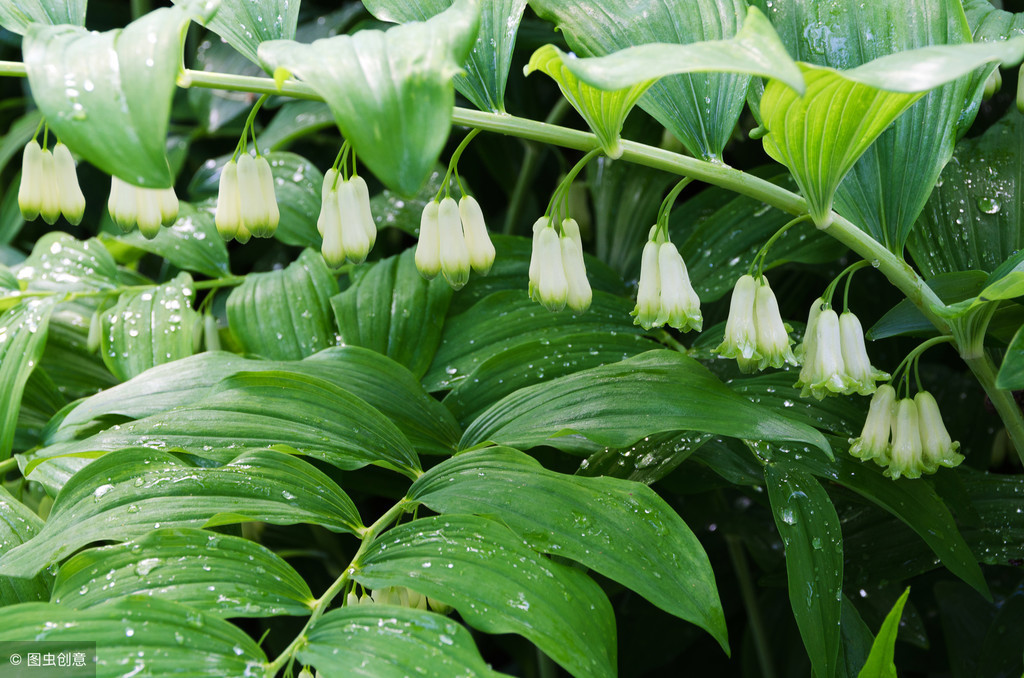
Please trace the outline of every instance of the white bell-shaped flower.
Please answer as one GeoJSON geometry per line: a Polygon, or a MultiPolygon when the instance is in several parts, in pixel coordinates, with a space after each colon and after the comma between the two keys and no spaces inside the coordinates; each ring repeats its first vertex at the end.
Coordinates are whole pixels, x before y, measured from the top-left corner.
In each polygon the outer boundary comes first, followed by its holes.
{"type": "Polygon", "coordinates": [[[238,182],[237,163],[233,160],[229,160],[222,169],[219,182],[218,197],[215,212],[215,222],[218,232],[226,241],[235,237],[241,223],[241,201],[238,182]]]}
{"type": "Polygon", "coordinates": [[[892,431],[892,442],[889,466],[883,473],[895,480],[903,476],[910,478],[919,478],[924,470],[923,461],[923,448],[921,439],[919,414],[916,402],[908,397],[899,401],[896,406],[896,414],[892,431]]]}
{"type": "Polygon", "coordinates": [[[471,267],[470,256],[463,231],[463,227],[457,202],[452,198],[447,196],[439,203],[438,214],[438,225],[440,252],[441,272],[453,289],[460,290],[468,281],[471,267]]]}
{"type": "Polygon", "coordinates": [[[654,325],[666,324],[684,332],[692,329],[701,331],[703,321],[700,309],[700,300],[692,285],[683,259],[675,245],[670,242],[664,242],[659,246],[658,257],[660,284],[660,310],[654,325]]]}
{"type": "Polygon", "coordinates": [[[62,143],[58,142],[54,147],[53,154],[55,176],[61,211],[68,222],[73,225],[78,225],[83,218],[86,205],[85,199],[78,182],[75,163],[69,149],[62,143]]]}
{"type": "Polygon", "coordinates": [[[923,462],[926,472],[933,473],[941,466],[952,468],[958,466],[965,458],[957,452],[961,444],[952,440],[944,424],[937,404],[933,396],[928,391],[920,391],[915,396],[914,400],[916,404],[920,421],[920,434],[923,452],[923,462]]]}
{"type": "Polygon", "coordinates": [[[634,323],[648,330],[658,326],[657,320],[661,312],[661,279],[659,263],[660,244],[652,240],[648,240],[642,251],[640,276],[638,284],[637,303],[631,314],[634,318],[634,323]]]}
{"type": "Polygon", "coordinates": [[[367,236],[370,250],[374,246],[377,234],[377,229],[372,214],[369,192],[366,182],[363,178],[357,175],[350,178],[349,180],[355,191],[355,200],[358,222],[367,236]]]}
{"type": "Polygon", "coordinates": [[[536,274],[536,279],[533,286],[535,292],[534,299],[540,301],[549,311],[561,311],[566,305],[569,290],[569,286],[562,257],[561,240],[553,227],[549,226],[540,230],[535,240],[536,274]]]}
{"type": "Polygon", "coordinates": [[[848,452],[853,456],[865,460],[874,459],[879,465],[886,466],[890,463],[891,441],[891,432],[895,415],[896,393],[894,388],[886,383],[878,387],[870,402],[867,416],[860,437],[850,440],[851,445],[848,452]]]}
{"type": "Polygon", "coordinates": [[[137,187],[112,176],[110,195],[108,201],[108,210],[113,220],[125,233],[137,226],[145,237],[152,238],[158,234],[161,226],[168,226],[176,220],[178,211],[178,201],[173,188],[161,189],[150,189],[137,187]]]}
{"type": "Polygon", "coordinates": [[[54,159],[51,152],[47,149],[42,149],[42,169],[43,181],[41,187],[41,202],[39,216],[49,225],[53,225],[60,217],[61,207],[56,178],[56,171],[54,159]]]}
{"type": "Polygon", "coordinates": [[[847,394],[856,389],[855,383],[847,374],[842,352],[839,318],[832,308],[821,310],[814,322],[814,336],[813,351],[805,351],[805,369],[801,371],[800,377],[796,385],[802,387],[801,395],[805,397],[811,395],[820,400],[831,394],[847,394]]]}
{"type": "Polygon", "coordinates": [[[19,207],[23,218],[27,221],[31,221],[37,218],[43,205],[43,193],[42,186],[44,181],[42,149],[36,141],[32,140],[27,143],[23,151],[22,166],[22,172],[18,196],[19,207]]]}
{"type": "Polygon", "coordinates": [[[752,275],[743,275],[738,279],[732,294],[723,341],[715,350],[722,358],[735,358],[741,370],[745,372],[754,371],[762,358],[757,343],[758,338],[755,314],[755,302],[759,285],[752,275]]]}
{"type": "Polygon", "coordinates": [[[578,313],[585,312],[590,306],[593,297],[592,290],[587,277],[582,248],[582,240],[578,224],[574,219],[569,218],[562,221],[562,235],[560,239],[563,266],[568,287],[566,302],[569,308],[578,313]]]}
{"type": "Polygon", "coordinates": [[[336,193],[341,225],[341,242],[347,259],[356,264],[362,263],[370,251],[370,241],[369,236],[361,221],[362,216],[358,202],[357,188],[350,181],[342,181],[337,185],[336,193]]]}
{"type": "Polygon", "coordinates": [[[463,195],[459,202],[459,212],[463,227],[466,243],[469,253],[472,269],[482,275],[487,275],[493,264],[496,253],[488,232],[480,205],[472,196],[463,195]]]}
{"type": "Polygon", "coordinates": [[[759,369],[764,369],[769,366],[779,368],[786,364],[799,365],[791,349],[789,335],[780,313],[776,297],[770,287],[767,278],[762,276],[755,298],[755,319],[757,335],[757,350],[761,355],[759,369]]]}
{"type": "Polygon", "coordinates": [[[540,233],[545,229],[550,227],[551,222],[550,218],[545,216],[540,218],[535,221],[532,227],[532,244],[531,255],[528,278],[529,279],[528,288],[529,297],[534,300],[537,300],[538,283],[540,278],[540,268],[539,243],[540,233]]]}
{"type": "Polygon", "coordinates": [[[852,388],[861,395],[870,395],[876,391],[876,381],[884,381],[890,378],[889,374],[873,367],[867,354],[863,328],[858,318],[849,311],[844,311],[839,318],[841,350],[847,375],[852,382],[852,388]]]}
{"type": "Polygon", "coordinates": [[[421,216],[418,240],[415,256],[415,261],[417,268],[422,276],[427,279],[432,279],[437,276],[441,269],[440,250],[440,234],[438,218],[440,205],[435,199],[425,205],[421,216]]]}

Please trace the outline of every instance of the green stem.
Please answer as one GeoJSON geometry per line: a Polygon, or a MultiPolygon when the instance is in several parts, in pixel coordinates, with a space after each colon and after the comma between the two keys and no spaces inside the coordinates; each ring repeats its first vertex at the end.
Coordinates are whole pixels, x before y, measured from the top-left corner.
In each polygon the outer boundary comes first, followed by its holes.
{"type": "MultiPolygon", "coordinates": [[[[453,153],[449,162],[447,171],[441,186],[434,200],[439,202],[442,192],[448,197],[450,180],[453,171],[458,175],[456,169],[461,156],[472,140],[481,130],[478,128],[473,128],[462,140],[453,153]]],[[[462,189],[461,182],[459,182],[460,191],[462,189]]]]}
{"type": "Polygon", "coordinates": [[[760,675],[764,678],[775,678],[774,667],[767,634],[761,616],[754,588],[753,581],[743,548],[736,536],[726,535],[726,543],[733,568],[740,586],[741,597],[746,610],[760,668],[760,675]]]}
{"type": "Polygon", "coordinates": [[[966,363],[985,391],[1003,422],[1009,439],[1017,451],[1022,463],[1024,463],[1024,417],[1011,391],[995,387],[996,371],[992,358],[986,352],[981,355],[972,357],[963,357],[966,363]]]}
{"type": "Polygon", "coordinates": [[[131,0],[130,5],[131,16],[133,20],[145,15],[150,11],[151,7],[150,0],[131,0]]]}
{"type": "MultiPolygon", "coordinates": [[[[544,215],[554,218],[554,210],[559,198],[563,193],[567,193],[571,185],[578,175],[587,164],[591,160],[602,152],[602,148],[591,148],[573,167],[567,174],[554,192],[544,215]]],[[[566,213],[565,217],[569,216],[566,213]]]]}
{"type": "Polygon", "coordinates": [[[17,467],[17,460],[12,457],[7,459],[0,462],[0,481],[4,478],[8,472],[17,467]]]}
{"type": "Polygon", "coordinates": [[[251,135],[254,149],[258,157],[260,154],[256,141],[256,136],[252,129],[256,115],[270,95],[264,93],[257,101],[250,112],[245,122],[239,143],[231,160],[235,161],[240,153],[246,152],[247,146],[246,138],[247,134],[251,135]]]}
{"type": "Polygon", "coordinates": [[[683,177],[672,189],[666,196],[659,208],[656,223],[659,232],[663,233],[667,240],[668,235],[668,222],[672,207],[679,195],[693,180],[688,177],[683,177]]]}
{"type": "Polygon", "coordinates": [[[314,604],[310,617],[300,633],[273,662],[267,665],[266,676],[272,678],[287,664],[292,660],[294,655],[306,641],[307,634],[327,609],[336,596],[345,589],[352,575],[358,568],[362,557],[382,531],[403,514],[413,501],[404,498],[392,507],[368,528],[364,528],[361,534],[362,542],[348,565],[340,575],[314,604]]]}
{"type": "Polygon", "coordinates": [[[763,276],[764,261],[768,252],[775,242],[785,234],[792,227],[810,218],[810,214],[803,214],[791,220],[778,229],[759,250],[753,259],[748,271],[748,275],[753,275],[756,269],[758,280],[763,276]]]}

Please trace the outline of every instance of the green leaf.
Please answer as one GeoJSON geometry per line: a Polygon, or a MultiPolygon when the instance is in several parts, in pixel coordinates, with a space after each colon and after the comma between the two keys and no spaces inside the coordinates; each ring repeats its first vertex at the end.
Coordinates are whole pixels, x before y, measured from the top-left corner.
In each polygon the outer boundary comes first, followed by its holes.
{"type": "MultiPolygon", "coordinates": [[[[712,0],[708,2],[665,2],[661,0],[610,0],[601,3],[600,12],[588,5],[557,0],[532,0],[531,6],[541,18],[554,22],[573,52],[584,57],[601,56],[646,43],[691,43],[700,40],[721,40],[736,35],[746,11],[746,3],[736,0],[712,0]]],[[[744,74],[722,73],[703,73],[669,76],[654,84],[638,104],[680,140],[692,155],[711,161],[720,161],[722,150],[730,138],[742,109],[750,78],[744,74]]]]}
{"type": "MultiPolygon", "coordinates": [[[[220,36],[237,51],[258,65],[257,48],[262,42],[279,39],[292,40],[295,36],[300,3],[287,0],[221,0],[211,19],[202,20],[203,25],[220,36]]],[[[186,6],[194,0],[171,0],[177,5],[186,6]]]]}
{"type": "Polygon", "coordinates": [[[625,119],[641,97],[656,80],[650,78],[627,87],[603,90],[582,82],[569,67],[572,58],[553,45],[548,44],[535,51],[524,70],[526,76],[535,71],[544,72],[557,83],[564,97],[581,115],[595,134],[605,155],[613,159],[619,158],[623,152],[620,136],[625,119]]]}
{"type": "Polygon", "coordinates": [[[112,289],[118,285],[118,272],[116,262],[99,240],[92,238],[82,241],[62,232],[49,232],[37,240],[31,254],[17,270],[18,281],[26,283],[29,290],[52,291],[87,291],[112,289]]]}
{"type": "Polygon", "coordinates": [[[430,365],[440,342],[444,321],[453,292],[445,280],[439,277],[427,282],[416,269],[413,249],[408,249],[403,254],[383,260],[373,265],[348,289],[330,300],[339,328],[340,342],[346,345],[362,346],[387,356],[408,368],[417,377],[422,377],[430,365]]]}
{"type": "Polygon", "coordinates": [[[43,354],[46,342],[48,325],[55,305],[52,299],[40,299],[22,303],[0,316],[0,390],[6,401],[0,416],[0,459],[6,459],[10,457],[23,392],[30,375],[43,354]]]}
{"type": "Polygon", "coordinates": [[[622,362],[582,371],[553,381],[519,390],[490,407],[468,427],[459,446],[464,450],[487,440],[522,449],[544,444],[559,447],[561,435],[578,434],[601,445],[613,447],[626,447],[647,435],[668,431],[693,430],[746,439],[795,441],[811,445],[831,455],[827,440],[814,429],[754,404],[733,392],[696,361],[678,353],[666,351],[651,351],[622,362]]]}
{"type": "Polygon", "coordinates": [[[247,275],[242,285],[232,290],[227,302],[227,314],[230,328],[246,352],[274,359],[298,360],[335,344],[334,324],[331,317],[330,298],[338,292],[337,283],[319,253],[305,249],[294,263],[282,270],[247,275]]]}
{"type": "Polygon", "coordinates": [[[440,615],[416,609],[388,605],[369,604],[341,608],[329,612],[319,619],[306,636],[306,642],[295,652],[299,661],[313,666],[325,675],[352,676],[360,674],[377,678],[404,678],[415,673],[432,676],[463,676],[467,678],[498,676],[482,659],[470,634],[465,627],[440,615]]]}
{"type": "MultiPolygon", "coordinates": [[[[228,126],[243,114],[250,111],[254,103],[253,93],[193,87],[188,89],[186,95],[200,130],[210,133],[232,128],[228,126]]],[[[261,76],[266,75],[259,65],[252,62],[223,40],[207,37],[197,44],[191,64],[193,70],[205,72],[226,73],[242,76],[261,76]]],[[[261,141],[259,145],[262,152],[265,148],[261,141]]]]}
{"type": "Polygon", "coordinates": [[[886,617],[873,644],[867,661],[859,673],[857,678],[896,678],[897,674],[894,662],[895,644],[901,616],[910,591],[909,586],[896,602],[892,609],[886,617]]]}
{"type": "Polygon", "coordinates": [[[1024,325],[1014,336],[1006,352],[996,378],[996,386],[1001,389],[1012,390],[1024,389],[1024,325]]]}
{"type": "Polygon", "coordinates": [[[523,537],[530,548],[576,561],[633,590],[661,609],[706,629],[728,653],[727,630],[711,566],[701,544],[678,515],[659,496],[643,484],[611,478],[581,478],[548,471],[529,456],[511,448],[492,448],[458,455],[432,468],[415,482],[407,495],[441,514],[466,513],[495,517],[523,537]]]}
{"type": "Polygon", "coordinates": [[[583,332],[570,334],[558,334],[550,338],[536,338],[531,341],[515,345],[483,361],[444,398],[444,403],[462,425],[468,425],[485,409],[502,398],[524,387],[558,378],[578,371],[620,361],[648,350],[659,348],[658,344],[640,335],[599,332],[583,332]]]}
{"type": "Polygon", "coordinates": [[[119,380],[127,380],[156,365],[170,362],[194,354],[194,337],[200,317],[191,307],[195,292],[191,276],[182,272],[170,282],[147,290],[122,294],[115,305],[105,312],[102,319],[101,354],[108,368],[119,380]]]}
{"type": "Polygon", "coordinates": [[[271,120],[260,132],[257,138],[258,145],[262,151],[279,151],[284,149],[292,142],[301,137],[332,126],[333,118],[330,109],[325,103],[318,101],[289,101],[280,108],[271,120]]]}
{"type": "MultiPolygon", "coordinates": [[[[420,222],[423,209],[440,191],[446,175],[446,167],[437,165],[417,194],[411,197],[403,197],[389,190],[385,189],[371,198],[371,212],[379,232],[386,227],[392,227],[418,238],[420,222]]],[[[453,193],[459,184],[453,175],[449,180],[448,189],[453,193]]],[[[491,233],[492,243],[502,236],[491,233]]],[[[461,177],[464,186],[468,186],[467,177],[461,177]]],[[[471,283],[482,278],[472,278],[471,283]]]]}
{"type": "Polygon", "coordinates": [[[75,609],[84,609],[130,595],[143,594],[187,605],[213,617],[262,617],[282,615],[309,615],[315,600],[303,578],[281,558],[268,549],[247,539],[189,528],[155,530],[129,542],[86,550],[75,555],[60,567],[53,589],[53,602],[75,609]]]}
{"type": "Polygon", "coordinates": [[[14,33],[24,35],[31,24],[36,23],[53,25],[66,24],[72,24],[78,26],[84,26],[87,0],[11,0],[0,4],[0,26],[14,33]]]}
{"type": "Polygon", "coordinates": [[[556,314],[548,312],[529,298],[523,289],[492,293],[463,313],[449,320],[445,325],[440,345],[429,370],[422,379],[427,391],[449,388],[468,378],[475,369],[489,359],[517,346],[579,333],[615,333],[641,335],[642,329],[633,325],[628,315],[634,304],[623,298],[595,291],[590,309],[581,314],[567,312],[556,314]]]}
{"type": "Polygon", "coordinates": [[[360,468],[369,464],[379,464],[413,477],[417,476],[420,466],[416,453],[398,428],[377,410],[350,392],[318,377],[286,372],[239,372],[223,380],[202,401],[110,428],[84,440],[58,444],[33,452],[31,460],[44,460],[51,457],[100,451],[114,451],[125,447],[146,446],[162,449],[179,449],[209,459],[225,461],[233,457],[239,449],[284,445],[345,470],[360,468]]]}
{"type": "Polygon", "coordinates": [[[212,9],[193,0],[186,7],[160,8],[145,15],[123,28],[100,33],[90,32],[81,27],[32,25],[27,31],[23,43],[24,59],[34,100],[54,132],[75,152],[107,174],[115,175],[132,184],[150,188],[168,188],[174,181],[166,155],[168,122],[181,61],[182,41],[191,18],[212,9]]]}
{"type": "Polygon", "coordinates": [[[0,573],[11,576],[30,576],[88,544],[102,540],[127,540],[141,536],[156,528],[216,526],[254,520],[283,525],[303,523],[317,524],[337,532],[356,532],[363,527],[353,502],[331,479],[308,463],[275,450],[247,451],[225,466],[209,468],[190,466],[169,453],[157,449],[123,449],[97,459],[73,476],[58,494],[42,531],[34,538],[0,557],[0,573]]]}
{"type": "Polygon", "coordinates": [[[582,678],[616,675],[615,625],[611,606],[600,587],[579,570],[551,561],[523,545],[521,538],[500,524],[477,516],[448,515],[416,520],[389,530],[366,551],[351,577],[368,588],[403,585],[455,608],[468,624],[487,633],[516,633],[526,638],[572,674],[582,678]]]}
{"type": "Polygon", "coordinates": [[[838,516],[827,493],[810,473],[793,470],[783,470],[769,464],[765,469],[765,479],[776,525],[783,540],[791,606],[816,677],[831,678],[836,675],[840,646],[840,620],[842,608],[843,561],[842,534],[838,516]]]}
{"type": "MultiPolygon", "coordinates": [[[[903,299],[891,309],[873,326],[866,333],[867,338],[874,340],[914,333],[935,334],[935,327],[911,301],[903,299]]],[[[976,296],[982,289],[987,278],[984,272],[972,270],[940,274],[925,282],[945,304],[954,304],[976,296]]]]}
{"type": "Polygon", "coordinates": [[[83,610],[70,610],[64,606],[48,603],[29,603],[5,608],[0,624],[0,642],[39,640],[96,643],[96,677],[112,678],[134,670],[139,675],[243,676],[262,674],[267,659],[260,647],[242,630],[227,622],[182,605],[147,596],[138,596],[83,610]]]}
{"type": "MultiPolygon", "coordinates": [[[[5,489],[0,486],[0,555],[24,543],[39,533],[45,522],[15,498],[5,489]]],[[[7,606],[22,602],[45,601],[50,599],[51,576],[41,573],[31,578],[18,578],[6,577],[0,578],[0,606],[7,606]]]]}
{"type": "Polygon", "coordinates": [[[365,29],[351,36],[339,36],[304,45],[288,41],[270,41],[259,46],[261,64],[278,74],[288,72],[309,84],[327,102],[344,137],[350,141],[359,157],[386,186],[405,195],[415,194],[435,165],[449,133],[454,102],[452,79],[469,54],[478,31],[480,8],[476,0],[456,0],[452,7],[428,21],[400,25],[386,32],[365,29]]]}
{"type": "Polygon", "coordinates": [[[1015,198],[1024,187],[1024,172],[1018,159],[1024,151],[1024,123],[1020,114],[1011,106],[1007,114],[978,137],[961,140],[953,153],[953,159],[943,171],[907,244],[914,261],[928,278],[942,273],[978,269],[991,272],[1001,263],[1024,247],[1024,214],[1015,198]]]}
{"type": "MultiPolygon", "coordinates": [[[[482,4],[479,34],[465,64],[465,73],[454,77],[455,88],[481,110],[504,113],[504,93],[519,25],[527,4],[526,0],[489,0],[482,4]]],[[[452,0],[365,0],[364,5],[377,19],[399,23],[413,21],[424,21],[444,10],[452,4],[452,0]]]]}
{"type": "Polygon", "coordinates": [[[196,272],[214,278],[221,278],[230,274],[227,248],[222,237],[217,232],[212,214],[205,210],[197,209],[188,203],[180,202],[177,220],[169,227],[161,228],[155,238],[148,239],[137,230],[115,237],[117,241],[159,256],[181,269],[196,272]]]}
{"type": "Polygon", "coordinates": [[[830,212],[837,187],[863,153],[888,126],[928,91],[964,76],[991,62],[1018,62],[1024,55],[1024,38],[999,43],[934,46],[887,55],[846,71],[800,63],[807,85],[807,93],[801,98],[791,89],[777,81],[769,82],[761,99],[760,109],[767,134],[762,142],[769,155],[789,168],[808,202],[809,211],[816,224],[823,227],[831,222],[830,212]]]}
{"type": "Polygon", "coordinates": [[[966,17],[974,35],[975,41],[988,41],[1005,39],[1015,35],[1024,34],[1024,14],[1017,12],[1012,12],[997,8],[987,0],[963,0],[963,6],[966,17]]]}

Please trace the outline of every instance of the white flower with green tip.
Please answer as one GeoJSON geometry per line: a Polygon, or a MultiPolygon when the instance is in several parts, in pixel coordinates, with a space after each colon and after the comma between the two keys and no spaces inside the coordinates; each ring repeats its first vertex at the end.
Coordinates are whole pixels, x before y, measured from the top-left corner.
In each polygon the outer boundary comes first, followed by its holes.
{"type": "Polygon", "coordinates": [[[956,451],[960,448],[960,443],[952,440],[944,424],[937,404],[933,396],[928,391],[921,391],[916,394],[914,399],[916,404],[920,421],[920,434],[923,451],[923,462],[927,473],[934,473],[941,466],[952,468],[958,466],[965,458],[956,451]]]}
{"type": "Polygon", "coordinates": [[[438,220],[439,204],[435,199],[425,205],[421,215],[420,226],[417,247],[415,253],[415,262],[418,270],[423,277],[429,280],[437,276],[441,269],[439,224],[438,220]]]}
{"type": "Polygon", "coordinates": [[[582,248],[582,240],[577,222],[572,218],[563,220],[562,225],[562,235],[560,239],[562,262],[568,287],[566,303],[570,309],[578,313],[586,312],[592,301],[592,290],[587,277],[582,248]]]}
{"type": "Polygon", "coordinates": [[[470,256],[463,231],[462,223],[457,203],[452,197],[446,197],[439,204],[438,218],[441,272],[452,288],[459,291],[468,281],[471,267],[470,256]]]}
{"type": "Polygon", "coordinates": [[[466,244],[469,252],[472,269],[482,275],[487,275],[493,264],[495,257],[495,250],[488,233],[482,211],[478,202],[471,196],[464,195],[459,202],[459,212],[463,227],[466,244]]]}
{"type": "Polygon", "coordinates": [[[919,478],[924,470],[922,441],[920,431],[920,420],[917,404],[913,399],[905,398],[899,401],[896,406],[896,416],[893,424],[891,453],[889,465],[883,474],[896,480],[902,476],[909,478],[919,478]]]}
{"type": "Polygon", "coordinates": [[[850,440],[851,445],[848,452],[853,456],[865,460],[874,459],[879,465],[886,466],[890,463],[891,443],[891,436],[895,413],[896,395],[895,389],[886,383],[878,387],[870,402],[867,416],[860,437],[850,440]]]}
{"type": "Polygon", "coordinates": [[[758,336],[755,315],[755,304],[758,287],[757,281],[750,275],[743,275],[738,279],[733,291],[723,341],[715,350],[721,358],[735,358],[738,362],[741,370],[745,372],[753,371],[759,363],[761,358],[757,343],[758,336]]]}
{"type": "Polygon", "coordinates": [[[844,311],[839,318],[841,349],[847,375],[853,381],[855,391],[861,395],[870,395],[877,389],[876,381],[887,381],[891,375],[872,366],[867,353],[863,328],[858,318],[849,311],[844,311]]]}

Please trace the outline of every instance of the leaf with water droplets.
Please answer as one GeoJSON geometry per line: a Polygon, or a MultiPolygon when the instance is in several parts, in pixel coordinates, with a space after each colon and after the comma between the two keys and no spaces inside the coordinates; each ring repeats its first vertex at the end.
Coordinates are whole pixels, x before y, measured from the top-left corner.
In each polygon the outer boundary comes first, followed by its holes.
{"type": "Polygon", "coordinates": [[[223,620],[182,605],[148,596],[138,596],[83,610],[73,610],[51,603],[29,603],[6,607],[0,622],[0,642],[29,641],[95,643],[97,661],[95,667],[97,676],[124,676],[128,671],[138,675],[249,676],[262,675],[267,658],[255,641],[239,628],[223,620]]]}
{"type": "Polygon", "coordinates": [[[839,518],[827,493],[813,476],[805,472],[790,469],[782,470],[769,463],[765,469],[765,479],[775,521],[784,545],[790,602],[798,627],[816,676],[830,678],[836,675],[840,643],[841,598],[843,578],[843,543],[839,518]]]}
{"type": "Polygon", "coordinates": [[[138,537],[161,527],[197,527],[231,524],[254,520],[283,525],[304,523],[320,525],[336,532],[356,532],[363,527],[353,502],[329,477],[305,461],[272,449],[246,452],[222,467],[192,467],[169,453],[153,449],[121,449],[101,457],[75,474],[59,493],[45,525],[36,537],[0,556],[0,573],[11,576],[32,576],[50,564],[95,541],[108,540],[122,541],[138,537]]]}
{"type": "Polygon", "coordinates": [[[261,44],[258,51],[261,63],[276,74],[294,74],[326,100],[344,137],[351,141],[360,159],[388,187],[404,195],[415,194],[435,166],[450,131],[454,97],[453,78],[473,47],[479,24],[480,6],[475,0],[458,0],[448,9],[425,22],[412,22],[383,31],[371,30],[319,40],[307,45],[281,39],[261,44]]]}
{"type": "Polygon", "coordinates": [[[191,528],[166,529],[162,528],[121,544],[90,549],[77,553],[60,567],[53,588],[53,602],[75,609],[85,609],[130,595],[144,594],[184,604],[215,617],[263,617],[283,615],[309,615],[315,600],[307,584],[291,566],[270,550],[248,539],[191,528]]]}
{"type": "Polygon", "coordinates": [[[490,669],[481,657],[470,634],[464,626],[441,615],[413,608],[374,604],[363,604],[336,609],[323,615],[306,635],[307,640],[295,653],[299,661],[316,667],[323,675],[347,676],[360,674],[377,678],[404,678],[413,675],[493,678],[502,675],[490,669]]]}
{"type": "MultiPolygon", "coordinates": [[[[526,0],[486,0],[482,5],[480,28],[475,44],[464,66],[465,73],[454,76],[455,88],[480,109],[491,112],[504,112],[504,93],[519,25],[526,6],[526,0]]],[[[364,5],[379,20],[397,22],[424,21],[444,10],[452,4],[452,0],[365,0],[364,5]]]]}
{"type": "Polygon", "coordinates": [[[611,605],[599,586],[579,570],[554,562],[523,545],[521,538],[498,522],[472,516],[454,514],[416,520],[386,531],[373,543],[354,568],[352,578],[370,589],[401,585],[455,608],[468,624],[487,633],[516,633],[523,636],[574,675],[580,678],[614,677],[616,666],[616,630],[611,605]]]}
{"type": "Polygon", "coordinates": [[[24,35],[31,24],[36,23],[51,25],[70,24],[78,26],[84,26],[86,11],[87,0],[5,0],[0,6],[0,26],[14,33],[24,35]]]}
{"type": "Polygon", "coordinates": [[[341,342],[347,345],[363,346],[386,356],[405,366],[417,377],[422,377],[433,359],[440,340],[445,317],[453,294],[451,287],[440,277],[427,281],[418,272],[414,259],[414,250],[408,249],[403,254],[387,258],[368,268],[351,287],[330,300],[338,325],[341,342]]]}
{"type": "MultiPolygon", "coordinates": [[[[280,39],[291,40],[295,35],[300,6],[299,0],[220,0],[219,5],[212,18],[200,21],[209,29],[220,36],[237,51],[253,62],[258,64],[257,49],[260,43],[270,40],[280,39]]],[[[187,6],[195,0],[172,0],[174,4],[187,6]]]]}
{"type": "Polygon", "coordinates": [[[296,452],[320,459],[346,471],[374,464],[396,470],[410,477],[418,476],[420,464],[415,451],[399,429],[379,411],[351,392],[316,376],[286,371],[238,372],[220,382],[199,402],[112,427],[83,440],[60,443],[42,448],[23,458],[31,468],[49,458],[134,447],[183,450],[203,458],[223,462],[228,461],[242,449],[284,445],[296,452]]]}
{"type": "Polygon", "coordinates": [[[407,496],[442,514],[469,513],[494,517],[521,535],[529,546],[542,552],[571,559],[634,590],[659,607],[708,631],[728,653],[727,629],[711,566],[701,544],[682,520],[656,493],[640,483],[611,478],[583,478],[548,471],[531,457],[511,448],[493,448],[460,454],[432,468],[414,483],[407,496]]]}
{"type": "Polygon", "coordinates": [[[180,67],[183,35],[192,17],[209,14],[212,8],[193,0],[184,7],[160,8],[141,17],[124,28],[98,33],[73,26],[47,26],[34,23],[26,33],[22,47],[32,95],[51,128],[70,149],[103,171],[133,184],[150,188],[167,188],[174,182],[166,154],[168,122],[180,67]]]}
{"type": "Polygon", "coordinates": [[[6,459],[10,456],[23,393],[30,375],[35,368],[44,351],[49,323],[55,304],[53,299],[46,298],[21,303],[0,316],[0,391],[6,401],[0,415],[0,459],[6,459]]]}
{"type": "Polygon", "coordinates": [[[909,595],[909,586],[896,602],[883,623],[873,643],[866,663],[859,673],[857,678],[896,678],[897,674],[894,662],[895,644],[903,609],[909,595]]]}
{"type": "Polygon", "coordinates": [[[16,274],[19,281],[26,284],[28,290],[52,291],[95,291],[112,289],[120,282],[116,262],[100,241],[94,238],[79,240],[70,235],[60,232],[49,232],[37,240],[31,254],[17,268],[16,274]]]}
{"type": "Polygon", "coordinates": [[[109,370],[121,380],[129,379],[156,365],[171,362],[193,354],[195,332],[200,331],[197,325],[200,315],[191,308],[195,293],[191,276],[183,272],[170,282],[139,291],[122,294],[115,305],[102,314],[101,355],[109,370]]]}
{"type": "Polygon", "coordinates": [[[181,269],[196,272],[214,278],[221,278],[230,274],[227,248],[223,239],[216,230],[213,214],[206,210],[196,208],[185,202],[179,202],[178,218],[171,226],[161,229],[153,239],[145,238],[139,230],[113,237],[116,241],[161,257],[181,269]]]}
{"type": "Polygon", "coordinates": [[[242,285],[232,290],[227,302],[227,313],[230,329],[246,352],[273,359],[298,360],[335,344],[335,331],[330,306],[330,298],[338,292],[337,283],[320,254],[311,250],[304,250],[296,261],[283,270],[248,274],[242,285]]]}
{"type": "Polygon", "coordinates": [[[814,428],[755,404],[731,390],[697,361],[679,353],[659,350],[647,352],[624,361],[575,373],[549,382],[521,389],[497,402],[482,413],[467,429],[460,444],[461,450],[488,441],[523,449],[539,445],[560,446],[563,435],[578,434],[601,445],[613,447],[627,447],[647,435],[670,431],[699,431],[752,440],[792,441],[807,444],[831,455],[829,443],[814,428]]]}
{"type": "MultiPolygon", "coordinates": [[[[0,486],[0,555],[27,541],[39,533],[45,522],[14,497],[5,489],[0,486]]],[[[6,577],[0,578],[0,605],[7,606],[22,602],[44,601],[49,600],[52,583],[52,577],[44,572],[30,578],[18,578],[6,577]]]]}

